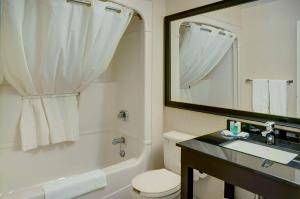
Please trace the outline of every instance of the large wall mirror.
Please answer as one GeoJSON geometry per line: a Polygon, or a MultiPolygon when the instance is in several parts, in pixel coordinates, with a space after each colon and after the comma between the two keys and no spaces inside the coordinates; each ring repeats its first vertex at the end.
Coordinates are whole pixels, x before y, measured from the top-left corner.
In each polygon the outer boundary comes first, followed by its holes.
{"type": "Polygon", "coordinates": [[[165,17],[165,41],[166,81],[166,105],[168,106],[242,118],[250,118],[258,120],[272,120],[284,123],[300,124],[300,99],[296,99],[300,94],[300,86],[296,87],[300,74],[300,0],[260,0],[256,1],[242,0],[230,0],[218,2],[213,4],[165,17]]]}

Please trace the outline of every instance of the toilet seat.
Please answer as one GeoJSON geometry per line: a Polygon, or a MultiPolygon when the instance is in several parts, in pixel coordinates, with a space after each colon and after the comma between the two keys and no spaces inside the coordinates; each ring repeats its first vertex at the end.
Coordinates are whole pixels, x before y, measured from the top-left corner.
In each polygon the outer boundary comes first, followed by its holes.
{"type": "Polygon", "coordinates": [[[172,172],[165,169],[158,169],[160,170],[156,170],[148,171],[137,176],[132,180],[132,185],[134,189],[134,191],[138,192],[140,195],[151,198],[157,198],[167,196],[179,191],[180,189],[180,176],[172,172]]]}

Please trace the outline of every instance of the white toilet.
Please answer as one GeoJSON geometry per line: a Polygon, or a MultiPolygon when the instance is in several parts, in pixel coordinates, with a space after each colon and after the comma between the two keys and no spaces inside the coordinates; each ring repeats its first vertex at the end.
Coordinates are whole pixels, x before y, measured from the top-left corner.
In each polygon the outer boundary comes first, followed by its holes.
{"type": "MultiPolygon", "coordinates": [[[[132,181],[132,199],[148,199],[152,198],[159,199],[179,199],[180,197],[180,160],[180,148],[176,146],[176,143],[191,139],[193,139],[195,136],[179,132],[173,131],[171,132],[163,133],[163,142],[164,160],[164,164],[165,168],[157,170],[153,170],[142,173],[135,177],[132,181]]],[[[194,179],[199,179],[200,174],[199,172],[197,177],[197,171],[195,176],[194,174],[194,179]]]]}

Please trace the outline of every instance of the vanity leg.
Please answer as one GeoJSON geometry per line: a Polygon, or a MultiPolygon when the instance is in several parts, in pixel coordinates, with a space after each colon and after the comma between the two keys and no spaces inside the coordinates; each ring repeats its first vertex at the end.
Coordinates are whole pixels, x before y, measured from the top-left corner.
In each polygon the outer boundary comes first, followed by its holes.
{"type": "Polygon", "coordinates": [[[193,197],[193,168],[187,167],[183,168],[182,166],[181,173],[181,199],[192,199],[193,197]]]}
{"type": "Polygon", "coordinates": [[[185,160],[185,156],[183,155],[183,151],[182,149],[181,158],[181,199],[192,199],[193,197],[193,168],[189,167],[186,162],[185,160]]]}
{"type": "Polygon", "coordinates": [[[226,182],[224,184],[224,198],[229,199],[234,199],[234,194],[235,190],[234,185],[230,184],[226,182]]]}

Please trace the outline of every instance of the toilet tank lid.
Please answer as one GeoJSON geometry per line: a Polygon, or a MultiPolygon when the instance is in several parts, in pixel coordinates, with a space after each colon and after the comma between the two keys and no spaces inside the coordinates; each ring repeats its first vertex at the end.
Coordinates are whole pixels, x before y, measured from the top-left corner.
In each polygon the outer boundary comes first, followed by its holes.
{"type": "Polygon", "coordinates": [[[177,142],[180,142],[192,139],[196,137],[196,136],[181,132],[177,131],[170,131],[168,132],[167,132],[163,134],[163,138],[177,142]]]}

